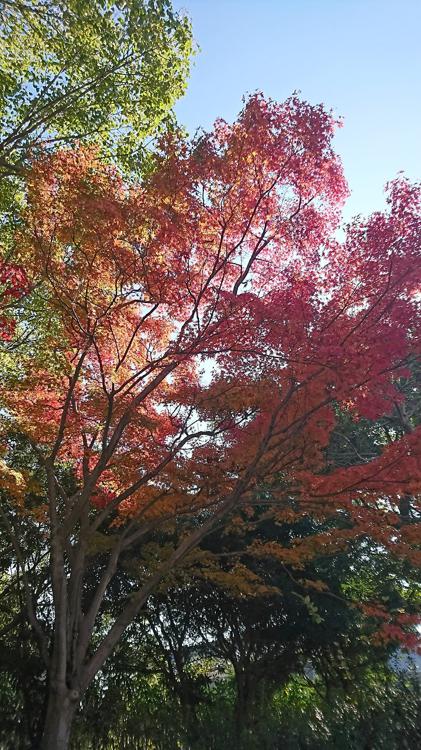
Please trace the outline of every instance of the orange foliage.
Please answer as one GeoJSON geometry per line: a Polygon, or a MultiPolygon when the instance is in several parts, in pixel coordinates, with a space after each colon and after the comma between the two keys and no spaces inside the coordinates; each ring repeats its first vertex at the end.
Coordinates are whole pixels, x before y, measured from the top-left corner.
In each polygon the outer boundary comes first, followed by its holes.
{"type": "MultiPolygon", "coordinates": [[[[389,210],[351,224],[343,245],[332,239],[347,190],[339,161],[330,147],[335,121],[322,107],[311,107],[294,97],[281,106],[258,95],[251,97],[234,125],[219,121],[212,132],[190,146],[174,136],[162,139],[154,173],[140,185],[126,185],[115,169],[103,165],[92,149],[63,150],[39,159],[30,172],[26,217],[17,239],[20,260],[33,286],[42,289],[61,330],[50,348],[60,351],[66,364],[60,376],[49,372],[49,362],[37,359],[4,401],[17,426],[53,460],[71,462],[80,489],[69,501],[75,525],[84,503],[91,503],[93,518],[121,525],[142,519],[151,522],[203,511],[221,513],[252,500],[258,484],[282,481],[272,498],[280,514],[291,497],[299,501],[299,512],[329,515],[345,511],[354,524],[350,535],[367,533],[402,554],[415,555],[419,538],[414,529],[399,528],[394,513],[401,493],[418,494],[421,487],[421,430],[416,430],[389,446],[378,459],[349,468],[326,471],[325,450],[336,423],[335,407],[351,410],[355,418],[388,414],[398,396],[395,382],[409,356],[419,354],[420,224],[420,189],[400,179],[389,186],[389,210]]],[[[278,552],[285,561],[297,564],[324,547],[331,549],[346,543],[346,532],[338,530],[278,552]]]]}

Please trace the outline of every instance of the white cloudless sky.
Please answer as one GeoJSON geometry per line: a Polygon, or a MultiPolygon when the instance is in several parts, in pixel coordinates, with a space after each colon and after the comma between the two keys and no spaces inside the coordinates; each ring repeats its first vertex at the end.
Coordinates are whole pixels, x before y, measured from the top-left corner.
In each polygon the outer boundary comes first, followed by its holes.
{"type": "Polygon", "coordinates": [[[178,119],[192,134],[200,125],[208,130],[218,115],[231,121],[242,107],[242,95],[258,90],[275,99],[283,100],[296,89],[311,103],[323,103],[344,119],[344,126],[335,136],[335,147],[342,159],[351,194],[344,212],[345,220],[357,213],[367,214],[384,206],[384,184],[402,170],[412,179],[421,179],[421,0],[221,0],[174,0],[175,7],[186,12],[191,19],[196,42],[200,48],[196,56],[187,92],[176,108],[178,119]]]}

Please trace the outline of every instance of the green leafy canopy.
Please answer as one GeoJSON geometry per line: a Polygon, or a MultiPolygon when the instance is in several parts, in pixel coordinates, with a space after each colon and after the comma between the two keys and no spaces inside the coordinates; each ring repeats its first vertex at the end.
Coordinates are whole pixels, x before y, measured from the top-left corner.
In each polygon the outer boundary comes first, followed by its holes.
{"type": "Polygon", "coordinates": [[[98,143],[104,154],[115,159],[121,167],[136,167],[136,154],[143,139],[169,117],[174,102],[184,91],[192,50],[192,34],[188,19],[173,11],[169,0],[68,0],[58,3],[51,0],[1,0],[0,5],[0,169],[3,175],[19,174],[28,157],[41,141],[48,145],[89,139],[98,143]]]}

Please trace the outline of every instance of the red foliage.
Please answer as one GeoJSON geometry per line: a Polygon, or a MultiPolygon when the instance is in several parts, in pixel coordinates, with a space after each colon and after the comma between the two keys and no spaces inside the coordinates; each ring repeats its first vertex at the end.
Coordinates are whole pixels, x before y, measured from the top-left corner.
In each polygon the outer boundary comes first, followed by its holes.
{"type": "Polygon", "coordinates": [[[0,340],[6,341],[10,341],[13,337],[15,329],[15,321],[11,312],[14,303],[28,292],[28,281],[24,270],[17,264],[5,261],[0,258],[0,340]]]}
{"type": "MultiPolygon", "coordinates": [[[[346,513],[353,524],[348,536],[367,533],[401,555],[418,556],[419,535],[399,527],[395,512],[402,493],[419,494],[421,483],[421,429],[388,446],[379,458],[353,467],[327,471],[325,450],[336,422],[336,408],[349,409],[355,419],[388,414],[400,396],[395,385],[409,358],[420,354],[420,189],[401,178],[388,185],[388,211],[353,221],[342,244],[333,239],[347,191],[340,164],[330,145],[336,122],[322,107],[311,107],[294,97],[281,106],[253,95],[232,127],[220,120],[212,131],[191,146],[173,136],[162,140],[153,175],[140,185],[126,185],[115,170],[101,164],[93,150],[63,150],[35,162],[30,177],[26,223],[18,238],[28,275],[47,289],[52,313],[61,325],[61,336],[51,344],[64,363],[61,376],[36,358],[26,380],[7,400],[20,428],[52,458],[71,462],[80,483],[79,493],[69,500],[75,525],[86,501],[99,510],[101,523],[120,507],[120,522],[166,519],[206,509],[217,517],[251,501],[260,482],[273,485],[272,501],[281,514],[294,496],[301,512],[326,516],[346,513]]],[[[327,538],[290,549],[298,560],[321,548],[346,543],[346,532],[338,530],[327,538]]]]}

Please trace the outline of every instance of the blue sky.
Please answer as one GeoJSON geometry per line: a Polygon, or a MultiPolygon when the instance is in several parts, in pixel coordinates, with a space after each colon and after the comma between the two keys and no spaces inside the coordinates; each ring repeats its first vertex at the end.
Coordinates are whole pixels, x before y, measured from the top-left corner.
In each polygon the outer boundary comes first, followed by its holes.
{"type": "Polygon", "coordinates": [[[201,125],[208,129],[217,116],[232,120],[241,108],[243,94],[259,89],[272,98],[283,100],[296,89],[311,103],[323,102],[344,118],[344,126],[337,134],[334,144],[344,163],[345,173],[352,192],[344,213],[346,220],[356,213],[368,213],[384,206],[383,184],[402,170],[413,179],[421,179],[421,0],[214,0],[174,0],[175,7],[186,11],[192,20],[195,39],[199,47],[186,96],[177,105],[178,119],[192,132],[201,125]]]}

